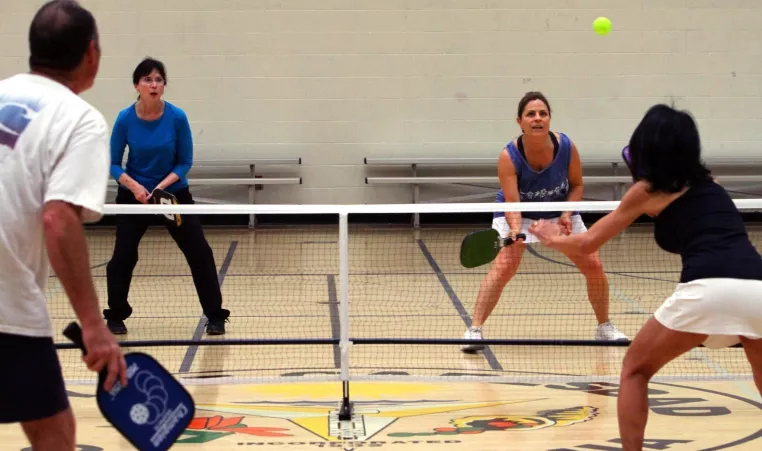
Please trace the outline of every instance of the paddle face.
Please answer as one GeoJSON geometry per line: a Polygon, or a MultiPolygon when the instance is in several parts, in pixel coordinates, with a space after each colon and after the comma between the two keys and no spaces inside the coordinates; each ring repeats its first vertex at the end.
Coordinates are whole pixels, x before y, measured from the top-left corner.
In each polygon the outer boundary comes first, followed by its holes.
{"type": "Polygon", "coordinates": [[[96,397],[99,408],[106,419],[129,441],[140,450],[166,450],[171,447],[193,419],[195,411],[194,401],[191,396],[181,384],[162,366],[152,357],[144,353],[134,352],[125,355],[128,375],[128,384],[123,388],[118,380],[109,392],[105,391],[103,384],[99,383],[96,397]]]}
{"type": "MultiPolygon", "coordinates": [[[[169,205],[174,205],[178,204],[176,197],[172,194],[160,189],[155,189],[151,195],[151,199],[154,204],[169,205]]],[[[182,223],[182,219],[180,214],[167,213],[162,215],[167,221],[179,227],[182,223]]]]}
{"type": "MultiPolygon", "coordinates": [[[[487,229],[469,233],[462,242],[460,252],[460,260],[462,265],[467,268],[474,268],[492,262],[503,247],[514,243],[514,240],[510,237],[502,239],[499,234],[495,229],[487,229]]],[[[519,233],[516,237],[517,240],[526,240],[525,234],[519,233]]]]}
{"type": "Polygon", "coordinates": [[[460,260],[462,265],[467,268],[474,268],[492,262],[499,252],[501,247],[499,241],[500,237],[498,231],[494,229],[486,229],[470,233],[463,239],[460,250],[460,260]]]}
{"type": "MultiPolygon", "coordinates": [[[[124,388],[118,379],[109,391],[104,390],[105,369],[100,373],[96,393],[97,403],[105,419],[110,423],[134,446],[141,451],[164,451],[169,449],[189,425],[195,413],[195,403],[188,391],[154,358],[144,353],[134,352],[124,355],[127,368],[128,383],[124,388]]],[[[78,346],[85,353],[81,329],[76,322],[72,322],[62,333],[78,346]]]]}

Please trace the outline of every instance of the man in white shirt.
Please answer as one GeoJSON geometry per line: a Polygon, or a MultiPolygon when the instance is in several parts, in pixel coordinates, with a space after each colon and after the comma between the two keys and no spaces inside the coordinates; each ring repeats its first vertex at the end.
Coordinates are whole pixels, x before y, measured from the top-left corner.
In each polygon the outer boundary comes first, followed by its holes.
{"type": "Polygon", "coordinates": [[[96,221],[101,217],[109,174],[108,131],[104,116],[77,95],[92,86],[98,71],[100,56],[97,27],[92,15],[72,0],[57,0],[44,4],[34,17],[29,34],[31,72],[0,81],[0,204],[3,210],[0,216],[0,358],[4,364],[0,376],[0,423],[20,423],[34,449],[73,451],[75,446],[74,418],[65,391],[61,368],[53,342],[53,333],[44,291],[48,276],[48,261],[58,277],[80,322],[87,354],[83,359],[91,371],[108,370],[106,389],[110,388],[117,378],[126,385],[126,367],[120,348],[101,316],[98,298],[90,275],[88,251],[82,221],[96,221]]]}

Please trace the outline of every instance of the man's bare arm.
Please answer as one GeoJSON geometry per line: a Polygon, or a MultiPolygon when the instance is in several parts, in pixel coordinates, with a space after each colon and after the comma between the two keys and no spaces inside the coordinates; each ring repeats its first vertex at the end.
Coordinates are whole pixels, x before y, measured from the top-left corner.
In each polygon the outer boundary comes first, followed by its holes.
{"type": "Polygon", "coordinates": [[[50,262],[66,293],[78,318],[84,328],[104,324],[101,314],[97,295],[93,284],[90,270],[88,250],[81,218],[81,208],[62,201],[51,201],[45,205],[42,213],[46,245],[49,256],[50,262]]]}

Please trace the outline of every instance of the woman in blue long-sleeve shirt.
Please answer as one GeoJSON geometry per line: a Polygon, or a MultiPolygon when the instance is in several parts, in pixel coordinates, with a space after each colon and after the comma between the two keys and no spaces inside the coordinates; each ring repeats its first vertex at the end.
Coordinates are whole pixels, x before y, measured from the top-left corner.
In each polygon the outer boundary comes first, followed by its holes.
{"type": "MultiPolygon", "coordinates": [[[[162,189],[175,195],[180,204],[194,204],[188,185],[187,174],[192,165],[193,145],[189,121],[183,110],[162,99],[167,77],[164,65],[155,59],[147,58],[138,65],[133,74],[133,83],[139,94],[137,102],[120,112],[114,124],[111,139],[111,174],[119,183],[116,204],[148,203],[153,189],[162,189]],[[126,146],[130,148],[124,169],[122,162],[126,146]]],[[[207,334],[225,334],[224,323],[230,312],[222,308],[222,300],[213,253],[204,235],[200,222],[195,215],[184,215],[182,226],[167,225],[168,231],[183,253],[189,265],[203,311],[208,320],[207,334]]],[[[138,246],[152,219],[150,215],[118,215],[117,220],[116,242],[113,255],[107,266],[108,309],[104,310],[104,316],[111,331],[116,334],[127,333],[124,321],[133,313],[127,299],[133,271],[138,261],[138,246]]]]}

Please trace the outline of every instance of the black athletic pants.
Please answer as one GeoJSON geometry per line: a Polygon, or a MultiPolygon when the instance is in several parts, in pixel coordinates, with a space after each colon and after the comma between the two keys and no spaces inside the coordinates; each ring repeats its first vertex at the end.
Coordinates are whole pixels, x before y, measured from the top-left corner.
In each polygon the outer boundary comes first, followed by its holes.
{"type": "MultiPolygon", "coordinates": [[[[204,313],[208,319],[226,319],[230,313],[222,308],[222,297],[213,252],[204,235],[199,219],[196,215],[182,215],[182,222],[180,227],[165,222],[157,215],[117,214],[116,242],[112,257],[107,266],[108,308],[103,311],[105,319],[126,320],[132,313],[132,308],[128,302],[128,294],[134,269],[138,261],[138,246],[149,225],[163,223],[184,255],[190,268],[194,284],[204,313]]],[[[133,193],[126,189],[119,187],[116,199],[116,204],[139,204],[133,193]]],[[[174,193],[179,204],[194,204],[193,198],[187,187],[174,193]]]]}

